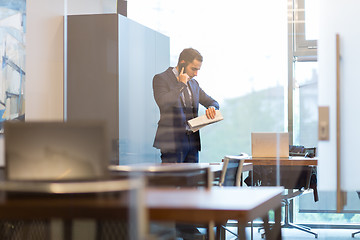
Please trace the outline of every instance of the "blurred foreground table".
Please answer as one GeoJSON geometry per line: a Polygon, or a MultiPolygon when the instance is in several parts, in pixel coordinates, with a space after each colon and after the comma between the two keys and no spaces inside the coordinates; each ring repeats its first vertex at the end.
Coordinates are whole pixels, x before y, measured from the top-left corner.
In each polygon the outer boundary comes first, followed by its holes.
{"type": "MultiPolygon", "coordinates": [[[[200,183],[207,177],[202,176],[205,174],[203,170],[209,169],[212,175],[211,178],[217,180],[220,178],[223,166],[223,162],[218,162],[216,163],[164,163],[166,164],[158,163],[144,163],[128,165],[112,165],[108,167],[112,175],[125,176],[129,176],[134,175],[136,176],[141,175],[147,177],[149,186],[160,186],[164,185],[169,186],[194,186],[205,185],[200,183]]],[[[253,170],[253,163],[244,163],[242,170],[242,172],[249,172],[253,170]]]]}
{"type": "Polygon", "coordinates": [[[235,220],[239,221],[241,234],[240,239],[246,239],[245,227],[248,222],[261,217],[264,221],[266,239],[281,239],[281,199],[284,188],[280,187],[257,187],[249,188],[227,187],[214,187],[209,190],[205,189],[185,189],[163,188],[148,188],[146,191],[146,205],[149,211],[149,216],[150,220],[163,221],[172,221],[197,224],[200,223],[204,224],[213,221],[217,224],[221,224],[229,220],[235,220]],[[268,214],[270,210],[274,210],[275,214],[275,224],[270,231],[268,214]]]}

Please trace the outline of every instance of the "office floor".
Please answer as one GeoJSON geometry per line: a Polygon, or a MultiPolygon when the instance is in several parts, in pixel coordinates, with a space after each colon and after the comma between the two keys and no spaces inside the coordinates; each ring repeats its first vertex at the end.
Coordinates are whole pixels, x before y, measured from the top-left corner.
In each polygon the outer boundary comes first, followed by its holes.
{"type": "MultiPolygon", "coordinates": [[[[357,234],[354,239],[351,236],[352,233],[356,231],[360,231],[360,228],[359,230],[347,229],[311,229],[315,232],[319,234],[317,239],[322,240],[353,240],[360,239],[360,234],[357,234]]],[[[307,233],[294,229],[282,229],[282,239],[285,240],[315,240],[316,238],[311,234],[307,233]]],[[[254,227],[254,231],[253,240],[263,240],[260,233],[258,233],[258,229],[254,227]]],[[[230,240],[235,239],[234,235],[227,233],[226,236],[226,240],[230,240]]],[[[250,239],[250,228],[247,228],[247,239],[250,239]]],[[[236,229],[234,228],[230,228],[231,230],[236,231],[236,229]]]]}

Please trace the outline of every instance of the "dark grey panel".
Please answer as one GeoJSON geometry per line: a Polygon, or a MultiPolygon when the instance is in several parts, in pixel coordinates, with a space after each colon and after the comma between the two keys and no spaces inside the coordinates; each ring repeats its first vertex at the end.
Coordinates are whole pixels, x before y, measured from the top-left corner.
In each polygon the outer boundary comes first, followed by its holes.
{"type": "Polygon", "coordinates": [[[108,134],[112,140],[118,139],[118,77],[117,79],[118,71],[118,54],[117,15],[113,14],[107,15],[90,15],[68,16],[68,58],[67,111],[68,120],[104,120],[108,127],[108,134]]]}
{"type": "Polygon", "coordinates": [[[139,162],[153,162],[160,161],[159,152],[152,147],[159,116],[158,108],[153,98],[152,87],[152,79],[154,75],[166,69],[169,65],[170,54],[168,37],[135,22],[121,15],[113,14],[68,16],[68,95],[67,102],[68,111],[67,115],[69,120],[80,119],[104,119],[108,125],[108,132],[113,144],[112,162],[116,162],[120,158],[121,164],[139,162]]]}

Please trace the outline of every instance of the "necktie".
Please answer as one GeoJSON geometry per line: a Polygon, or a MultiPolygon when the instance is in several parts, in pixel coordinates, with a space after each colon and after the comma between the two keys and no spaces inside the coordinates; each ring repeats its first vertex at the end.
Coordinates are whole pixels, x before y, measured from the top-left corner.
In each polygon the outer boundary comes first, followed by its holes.
{"type": "Polygon", "coordinates": [[[186,107],[190,107],[191,109],[192,105],[191,101],[188,87],[186,87],[183,92],[184,94],[184,99],[186,107]]]}
{"type": "Polygon", "coordinates": [[[186,119],[188,120],[193,118],[192,102],[191,101],[188,86],[185,90],[184,88],[183,94],[184,92],[184,98],[186,113],[186,119]]]}

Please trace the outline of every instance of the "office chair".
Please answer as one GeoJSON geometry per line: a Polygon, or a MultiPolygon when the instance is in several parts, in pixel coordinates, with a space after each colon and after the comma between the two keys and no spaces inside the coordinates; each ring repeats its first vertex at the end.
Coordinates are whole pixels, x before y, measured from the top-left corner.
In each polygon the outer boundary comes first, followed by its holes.
{"type": "MultiPolygon", "coordinates": [[[[351,234],[352,238],[354,238],[356,234],[359,234],[360,232],[360,231],[357,231],[351,234]]],[[[360,191],[357,191],[357,193],[360,200],[360,191]]]]}
{"type": "Polygon", "coordinates": [[[290,223],[289,218],[289,212],[290,212],[289,208],[290,202],[292,199],[301,195],[307,190],[303,188],[301,189],[300,189],[295,192],[284,195],[282,199],[282,202],[285,208],[284,214],[284,222],[282,226],[280,227],[287,228],[295,228],[302,231],[307,232],[314,235],[315,238],[318,238],[318,234],[312,231],[311,232],[311,228],[305,226],[292,223],[290,223]]]}
{"type": "Polygon", "coordinates": [[[356,234],[359,234],[360,232],[360,231],[356,231],[358,232],[355,232],[351,234],[352,238],[354,238],[356,234]]]}
{"type": "MultiPolygon", "coordinates": [[[[225,156],[225,157],[223,161],[223,167],[220,178],[219,185],[220,187],[233,186],[239,187],[241,186],[241,182],[242,170],[243,166],[246,156],[236,156],[236,158],[232,158],[231,156],[225,156]]],[[[225,239],[225,230],[237,237],[239,237],[239,232],[236,234],[226,227],[226,223],[222,224],[224,225],[218,225],[217,228],[217,236],[221,238],[221,239],[225,239]]],[[[240,229],[238,226],[238,230],[240,229]]]]}
{"type": "MultiPolygon", "coordinates": [[[[293,192],[288,192],[288,194],[284,195],[282,200],[285,207],[285,210],[284,223],[281,227],[288,228],[294,228],[314,235],[315,238],[318,238],[318,234],[312,231],[311,232],[311,228],[301,225],[294,224],[289,222],[289,209],[290,201],[296,197],[298,197],[306,192],[306,190],[310,189],[313,175],[313,170],[304,170],[306,171],[301,171],[301,172],[298,177],[301,179],[306,179],[306,186],[300,188],[299,187],[297,191],[293,192]]],[[[315,153],[315,148],[312,149],[313,153],[315,153]]],[[[308,151],[305,152],[308,153],[308,151]]]]}
{"type": "MultiPolygon", "coordinates": [[[[294,228],[314,235],[315,238],[318,238],[318,234],[312,231],[311,232],[311,228],[305,226],[292,223],[289,221],[290,209],[289,210],[290,201],[296,197],[298,197],[303,194],[310,189],[313,174],[313,170],[303,170],[305,169],[297,170],[293,170],[290,168],[283,166],[281,172],[288,176],[282,176],[281,179],[282,185],[287,189],[298,189],[294,192],[290,191],[282,196],[282,204],[284,207],[284,222],[281,227],[284,228],[294,228]]],[[[262,233],[260,237],[264,238],[264,233],[262,233]]],[[[260,232],[262,228],[258,228],[258,232],[260,232]]]]}
{"type": "MultiPolygon", "coordinates": [[[[185,163],[178,163],[174,168],[173,164],[157,166],[150,166],[141,170],[134,170],[130,166],[121,170],[118,169],[112,172],[113,175],[118,177],[145,176],[149,187],[164,187],[187,188],[192,188],[203,187],[207,189],[211,189],[213,182],[213,174],[211,171],[210,167],[198,167],[190,166],[185,163]]],[[[208,236],[214,236],[214,223],[212,222],[203,225],[183,224],[177,224],[176,226],[179,237],[185,238],[188,237],[192,237],[193,234],[186,232],[186,229],[193,228],[206,228],[208,236]]],[[[175,226],[170,227],[161,223],[152,223],[152,227],[151,232],[158,237],[160,234],[161,239],[172,239],[164,237],[175,233],[173,232],[175,226]]],[[[202,234],[197,236],[198,238],[205,239],[206,235],[202,234]]]]}
{"type": "Polygon", "coordinates": [[[227,186],[236,186],[240,187],[241,185],[241,176],[243,164],[245,160],[246,159],[233,159],[229,157],[225,156],[223,163],[223,166],[220,178],[219,185],[220,186],[222,187],[227,186]]]}

